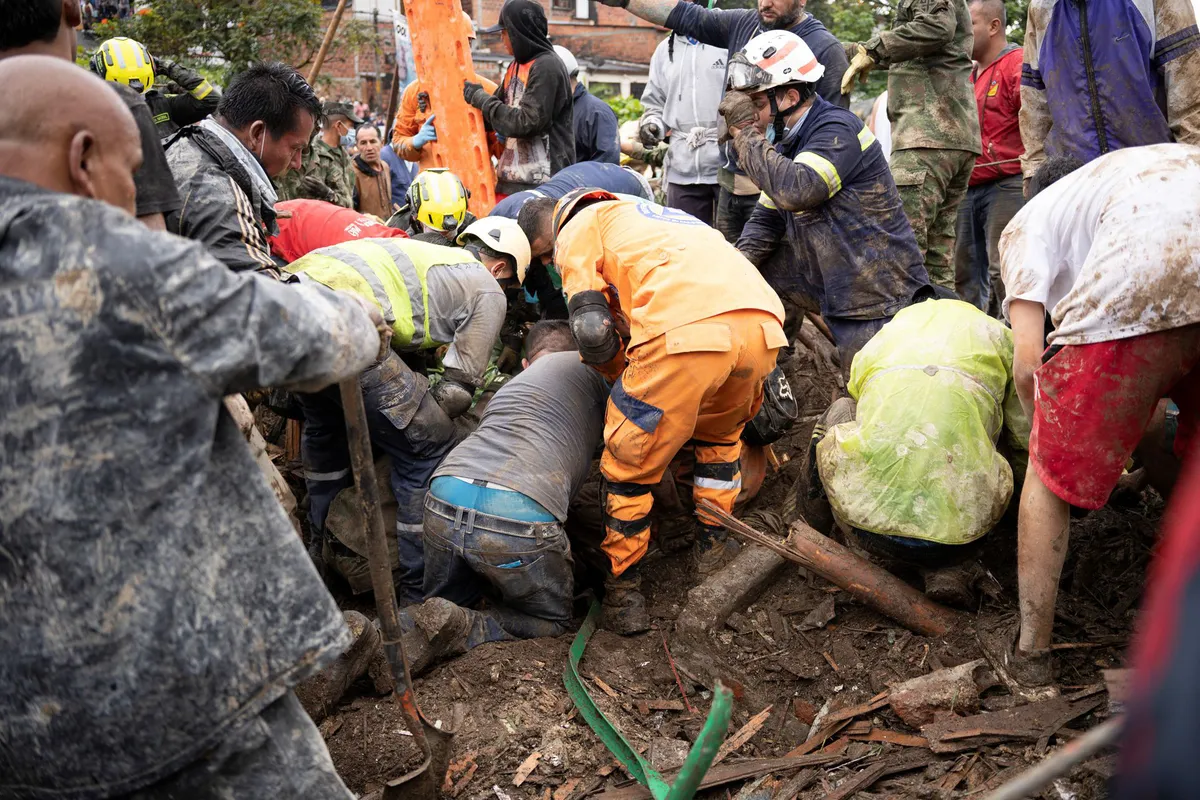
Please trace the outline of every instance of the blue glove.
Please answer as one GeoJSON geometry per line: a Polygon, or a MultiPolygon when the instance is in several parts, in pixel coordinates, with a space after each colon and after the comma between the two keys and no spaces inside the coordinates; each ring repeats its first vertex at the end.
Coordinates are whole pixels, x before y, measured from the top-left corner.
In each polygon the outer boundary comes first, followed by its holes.
{"type": "Polygon", "coordinates": [[[428,143],[437,141],[437,135],[434,123],[435,115],[431,115],[425,122],[417,133],[413,138],[413,146],[419,149],[428,143]]]}

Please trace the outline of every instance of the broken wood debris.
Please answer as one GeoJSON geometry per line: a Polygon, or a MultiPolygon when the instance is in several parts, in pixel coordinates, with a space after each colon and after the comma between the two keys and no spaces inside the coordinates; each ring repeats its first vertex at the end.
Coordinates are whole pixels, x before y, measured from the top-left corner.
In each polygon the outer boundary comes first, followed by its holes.
{"type": "Polygon", "coordinates": [[[931,601],[923,594],[886,571],[856,555],[841,545],[799,521],[792,523],[788,538],[781,542],[744,524],[709,501],[703,499],[700,505],[727,529],[764,547],[784,558],[807,568],[849,593],[857,599],[895,620],[911,630],[926,636],[942,636],[954,627],[959,618],[956,613],[931,601]]]}
{"type": "Polygon", "coordinates": [[[1061,697],[1001,711],[979,714],[968,717],[948,717],[921,727],[922,734],[930,740],[932,751],[936,753],[950,753],[973,749],[980,746],[1014,740],[1038,741],[1043,735],[1049,736],[1072,720],[1094,709],[1104,700],[1100,697],[1092,697],[1073,703],[1061,697]]]}
{"type": "Polygon", "coordinates": [[[723,743],[713,761],[712,765],[718,764],[731,753],[741,747],[759,732],[769,717],[773,706],[769,705],[753,717],[731,737],[723,743]]]}
{"type": "Polygon", "coordinates": [[[519,788],[528,778],[537,767],[542,754],[538,751],[533,751],[521,764],[518,768],[513,779],[512,785],[519,788]]]}

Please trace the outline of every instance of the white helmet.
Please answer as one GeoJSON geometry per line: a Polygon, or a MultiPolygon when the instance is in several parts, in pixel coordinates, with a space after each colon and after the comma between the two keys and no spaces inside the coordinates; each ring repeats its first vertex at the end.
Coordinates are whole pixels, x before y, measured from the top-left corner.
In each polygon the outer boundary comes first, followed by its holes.
{"type": "MultiPolygon", "coordinates": [[[[805,42],[796,34],[783,30],[773,30],[759,35],[750,40],[742,51],[730,58],[727,73],[727,89],[752,93],[765,92],[768,97],[773,119],[774,134],[777,141],[782,139],[786,117],[798,107],[799,103],[783,110],[778,105],[776,90],[791,84],[809,84],[808,93],[815,92],[815,84],[824,75],[824,67],[816,58],[805,42]]],[[[801,104],[807,99],[806,90],[801,91],[801,104]]]]}
{"type": "Polygon", "coordinates": [[[755,93],[793,83],[815,83],[824,75],[824,67],[816,58],[805,42],[794,33],[784,30],[773,30],[761,34],[751,39],[744,48],[730,59],[727,76],[727,89],[755,93]]]}
{"type": "Polygon", "coordinates": [[[573,54],[563,46],[559,45],[553,45],[553,50],[565,66],[569,76],[575,77],[579,72],[580,68],[579,63],[573,54]]]}
{"type": "Polygon", "coordinates": [[[489,216],[477,220],[464,229],[457,238],[457,243],[464,246],[472,236],[492,250],[510,256],[514,261],[517,279],[523,284],[531,259],[531,246],[526,236],[515,220],[498,216],[489,216]]]}

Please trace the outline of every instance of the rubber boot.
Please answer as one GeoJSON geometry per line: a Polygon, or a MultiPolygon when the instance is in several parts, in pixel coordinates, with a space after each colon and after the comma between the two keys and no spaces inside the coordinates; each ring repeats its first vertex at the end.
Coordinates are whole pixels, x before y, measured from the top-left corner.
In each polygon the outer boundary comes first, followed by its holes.
{"type": "Polygon", "coordinates": [[[637,564],[628,569],[619,577],[608,576],[605,583],[605,593],[602,605],[602,623],[604,628],[620,635],[631,635],[650,630],[650,620],[646,608],[645,596],[640,592],[641,582],[637,564]]]}
{"type": "Polygon", "coordinates": [[[355,681],[367,674],[373,660],[382,650],[380,634],[373,624],[361,613],[354,611],[344,611],[344,618],[354,637],[353,643],[337,660],[324,671],[325,686],[321,702],[323,711],[327,713],[339,702],[355,681]]]}
{"type": "Polygon", "coordinates": [[[413,626],[402,634],[402,640],[412,676],[416,676],[426,671],[440,659],[466,652],[470,620],[465,610],[447,599],[434,597],[410,607],[401,612],[411,620],[413,626]]]}
{"type": "Polygon", "coordinates": [[[934,569],[922,569],[921,573],[924,580],[925,594],[931,599],[942,604],[973,611],[978,604],[977,586],[985,577],[985,572],[978,563],[972,560],[950,566],[934,569]]]}
{"type": "Polygon", "coordinates": [[[724,529],[706,525],[700,522],[697,526],[696,540],[693,546],[693,560],[698,578],[702,580],[721,569],[727,561],[730,555],[727,545],[727,535],[724,529]]]}

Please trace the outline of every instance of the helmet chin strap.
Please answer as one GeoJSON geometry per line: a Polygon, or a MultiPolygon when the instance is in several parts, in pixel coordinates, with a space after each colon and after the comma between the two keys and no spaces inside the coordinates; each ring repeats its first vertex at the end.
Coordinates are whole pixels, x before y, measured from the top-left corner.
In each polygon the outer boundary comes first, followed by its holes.
{"type": "Polygon", "coordinates": [[[792,113],[799,107],[800,103],[794,104],[786,109],[780,109],[777,102],[776,89],[772,88],[767,90],[767,94],[773,119],[773,123],[775,142],[783,141],[785,123],[786,117],[792,113]]]}

